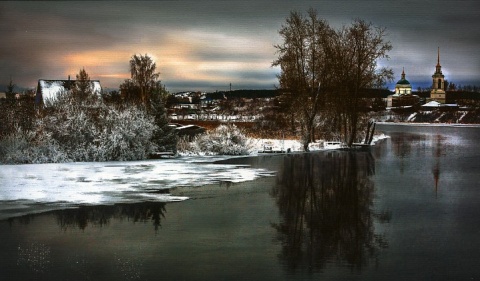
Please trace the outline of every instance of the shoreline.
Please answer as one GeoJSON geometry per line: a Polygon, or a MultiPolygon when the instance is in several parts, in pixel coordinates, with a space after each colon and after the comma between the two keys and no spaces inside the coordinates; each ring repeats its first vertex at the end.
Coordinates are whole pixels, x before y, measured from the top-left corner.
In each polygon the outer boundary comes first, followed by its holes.
{"type": "Polygon", "coordinates": [[[479,128],[480,124],[473,124],[453,123],[423,123],[397,122],[376,122],[377,125],[394,125],[405,126],[409,126],[434,127],[467,127],[479,128]]]}

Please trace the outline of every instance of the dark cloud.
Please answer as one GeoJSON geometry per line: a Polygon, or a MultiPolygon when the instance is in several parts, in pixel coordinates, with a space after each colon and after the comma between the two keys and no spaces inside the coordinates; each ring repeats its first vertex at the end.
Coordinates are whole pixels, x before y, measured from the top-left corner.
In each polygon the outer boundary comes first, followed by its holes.
{"type": "MultiPolygon", "coordinates": [[[[273,88],[270,63],[275,57],[274,44],[279,43],[278,30],[291,10],[305,12],[311,7],[317,10],[319,15],[335,26],[349,25],[354,18],[361,18],[387,28],[388,37],[394,48],[390,54],[391,60],[382,64],[393,68],[398,76],[404,66],[415,83],[429,83],[436,63],[436,48],[441,47],[442,67],[448,75],[447,79],[479,84],[480,57],[478,50],[480,43],[480,5],[478,1],[396,1],[392,0],[357,1],[351,0],[325,1],[182,1],[110,2],[106,1],[94,2],[85,1],[71,2],[0,2],[0,30],[2,37],[0,48],[0,84],[6,84],[11,74],[17,84],[24,86],[34,86],[39,78],[60,78],[85,65],[99,75],[128,73],[128,58],[135,53],[150,53],[165,63],[159,66],[161,72],[166,74],[162,79],[174,91],[184,88],[216,88],[230,81],[211,82],[212,75],[244,82],[246,88],[273,88]],[[192,79],[172,75],[183,71],[174,71],[176,60],[182,60],[182,68],[194,67],[201,61],[207,63],[232,62],[240,64],[240,68],[230,69],[206,70],[204,75],[209,75],[210,80],[192,79]],[[177,47],[185,57],[169,57],[177,47]],[[81,61],[86,56],[94,56],[89,60],[81,61]]],[[[114,87],[124,78],[104,78],[109,87],[114,87]]]]}

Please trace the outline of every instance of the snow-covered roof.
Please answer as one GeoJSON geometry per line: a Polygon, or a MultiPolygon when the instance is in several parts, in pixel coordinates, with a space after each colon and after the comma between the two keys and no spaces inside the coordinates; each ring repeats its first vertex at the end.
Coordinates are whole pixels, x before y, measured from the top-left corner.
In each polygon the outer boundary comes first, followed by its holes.
{"type": "MultiPolygon", "coordinates": [[[[47,100],[54,100],[59,93],[66,92],[70,91],[75,84],[76,80],[47,80],[39,79],[36,94],[36,102],[39,103],[40,101],[44,102],[47,100]]],[[[100,95],[102,89],[100,83],[100,81],[96,80],[90,80],[91,86],[95,95],[100,95]]]]}
{"type": "Polygon", "coordinates": [[[423,105],[421,106],[423,107],[439,107],[441,104],[439,102],[435,101],[431,101],[423,105]]]}

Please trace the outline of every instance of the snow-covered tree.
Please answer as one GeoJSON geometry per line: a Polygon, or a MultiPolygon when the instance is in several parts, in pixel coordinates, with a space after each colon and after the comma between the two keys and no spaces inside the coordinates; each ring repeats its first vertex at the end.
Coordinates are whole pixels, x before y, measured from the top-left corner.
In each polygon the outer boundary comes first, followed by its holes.
{"type": "Polygon", "coordinates": [[[189,148],[190,152],[211,155],[249,155],[253,147],[252,143],[250,141],[240,129],[234,125],[222,125],[213,130],[201,135],[197,136],[193,142],[192,147],[189,148]]]}
{"type": "Polygon", "coordinates": [[[92,101],[80,101],[65,93],[60,95],[53,105],[48,105],[37,127],[37,131],[49,133],[70,161],[84,161],[137,160],[146,158],[158,148],[153,141],[153,134],[157,127],[154,122],[154,118],[139,107],[128,107],[121,109],[106,105],[99,99],[92,101]]]}

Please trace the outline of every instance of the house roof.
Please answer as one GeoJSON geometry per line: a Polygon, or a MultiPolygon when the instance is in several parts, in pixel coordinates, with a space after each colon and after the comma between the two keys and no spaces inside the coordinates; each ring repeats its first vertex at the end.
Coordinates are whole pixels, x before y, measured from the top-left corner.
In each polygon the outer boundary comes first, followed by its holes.
{"type": "MultiPolygon", "coordinates": [[[[36,102],[39,103],[40,101],[44,102],[49,99],[55,99],[59,93],[66,92],[70,91],[74,87],[76,80],[49,80],[39,79],[36,92],[36,102]]],[[[100,81],[96,80],[90,80],[91,85],[94,93],[98,95],[101,93],[101,88],[100,81]]]]}

